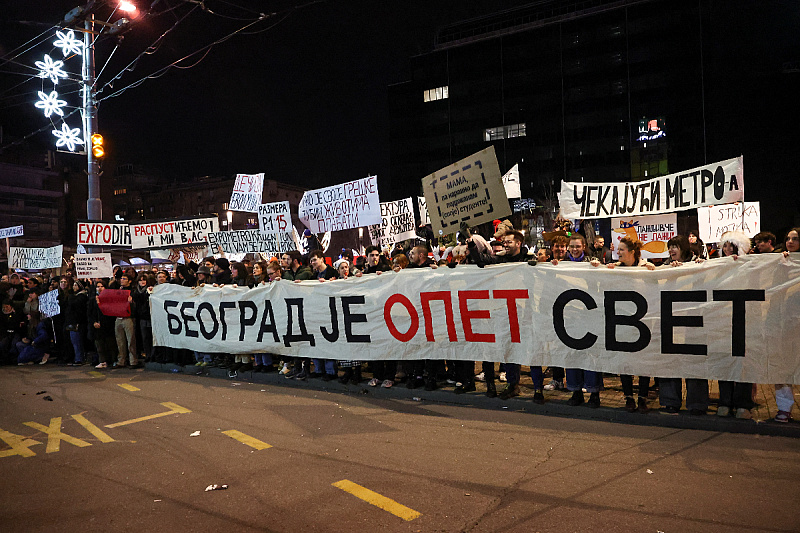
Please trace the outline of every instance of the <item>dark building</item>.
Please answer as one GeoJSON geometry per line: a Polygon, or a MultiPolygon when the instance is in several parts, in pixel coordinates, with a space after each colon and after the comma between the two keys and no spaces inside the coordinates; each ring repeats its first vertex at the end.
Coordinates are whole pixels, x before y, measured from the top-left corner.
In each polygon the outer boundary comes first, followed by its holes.
{"type": "Polygon", "coordinates": [[[540,205],[552,203],[562,181],[636,181],[744,155],[747,200],[762,202],[762,227],[778,230],[797,223],[800,209],[796,193],[789,199],[781,192],[796,183],[799,158],[795,146],[800,138],[786,112],[798,116],[794,97],[800,85],[797,69],[785,68],[798,53],[789,44],[798,15],[784,3],[699,0],[653,0],[559,2],[546,0],[440,29],[433,51],[414,58],[411,80],[390,87],[390,189],[393,199],[421,193],[420,178],[493,144],[503,173],[518,163],[523,198],[535,198],[540,205]],[[760,28],[770,39],[757,37],[760,28]]]}

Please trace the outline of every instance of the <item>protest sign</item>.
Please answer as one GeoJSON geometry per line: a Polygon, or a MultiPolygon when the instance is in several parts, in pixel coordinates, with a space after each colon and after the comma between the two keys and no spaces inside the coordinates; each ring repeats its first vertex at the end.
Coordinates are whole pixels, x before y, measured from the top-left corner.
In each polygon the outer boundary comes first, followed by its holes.
{"type": "Polygon", "coordinates": [[[207,234],[218,230],[218,218],[205,216],[155,221],[147,221],[130,225],[131,244],[133,249],[145,249],[172,248],[191,245],[197,245],[207,242],[207,234]]]}
{"type": "Polygon", "coordinates": [[[382,220],[381,224],[371,225],[368,228],[372,242],[376,245],[389,245],[397,242],[416,237],[415,222],[411,197],[400,200],[391,202],[381,202],[380,207],[382,220]]]}
{"type": "Polygon", "coordinates": [[[24,229],[22,224],[18,226],[9,227],[0,229],[0,239],[4,238],[8,238],[19,237],[24,235],[24,229]]]}
{"type": "Polygon", "coordinates": [[[173,263],[188,263],[193,261],[198,264],[209,255],[207,244],[200,247],[186,247],[169,249],[155,250],[150,251],[151,260],[158,259],[166,260],[173,263]]]}
{"type": "Polygon", "coordinates": [[[423,178],[423,189],[433,230],[440,235],[453,233],[457,231],[461,222],[467,222],[472,226],[511,215],[493,145],[486,149],[423,178]]]}
{"type": "Polygon", "coordinates": [[[677,214],[673,214],[622,218],[613,218],[611,222],[611,235],[614,248],[612,253],[613,259],[618,259],[617,251],[620,240],[626,236],[640,240],[643,244],[640,256],[646,259],[655,258],[665,258],[669,256],[666,242],[677,235],[677,214]]]}
{"type": "Polygon", "coordinates": [[[81,279],[111,277],[113,276],[113,267],[110,253],[99,253],[95,254],[75,254],[74,259],[75,273],[77,278],[81,279]]]}
{"type": "Polygon", "coordinates": [[[98,306],[101,312],[107,316],[121,317],[123,318],[131,316],[131,312],[129,299],[131,296],[131,292],[123,289],[106,289],[99,295],[98,306]]]}
{"type": "Polygon", "coordinates": [[[31,269],[36,270],[52,268],[59,268],[62,264],[63,244],[48,248],[38,248],[10,247],[9,268],[30,270],[31,269]]]}
{"type": "Polygon", "coordinates": [[[291,220],[289,201],[284,201],[258,205],[258,215],[259,231],[265,235],[290,232],[291,220]]]}
{"type": "Polygon", "coordinates": [[[751,238],[760,231],[760,202],[738,202],[731,204],[724,204],[698,208],[699,237],[706,243],[719,243],[722,234],[728,231],[742,231],[751,238]]]}
{"type": "Polygon", "coordinates": [[[502,181],[505,189],[506,195],[508,199],[521,198],[521,190],[518,164],[515,164],[506,174],[502,176],[502,181]]]}
{"type": "Polygon", "coordinates": [[[639,182],[623,183],[584,183],[562,182],[561,191],[558,195],[562,217],[569,219],[586,219],[650,215],[692,209],[709,205],[742,201],[744,196],[743,161],[741,157],[699,167],[686,171],[639,182]]]}
{"type": "Polygon", "coordinates": [[[51,317],[60,314],[60,305],[58,301],[58,289],[55,289],[38,296],[38,307],[40,316],[45,317],[51,317]]]}
{"type": "Polygon", "coordinates": [[[92,221],[79,221],[77,224],[77,244],[87,246],[105,246],[123,248],[131,248],[131,244],[130,227],[128,223],[116,223],[92,221]]]}
{"type": "Polygon", "coordinates": [[[228,209],[232,211],[257,212],[258,206],[262,203],[263,184],[265,173],[253,174],[255,175],[241,174],[237,174],[228,209]]]}
{"type": "Polygon", "coordinates": [[[418,207],[420,218],[420,224],[425,225],[430,224],[430,220],[427,208],[427,204],[424,197],[417,197],[418,201],[418,207]]]}
{"type": "Polygon", "coordinates": [[[227,254],[248,253],[265,253],[271,256],[278,255],[284,252],[295,249],[295,244],[291,233],[287,232],[264,235],[259,230],[254,229],[250,230],[241,230],[209,233],[209,249],[212,255],[223,252],[227,254]]]}
{"type": "Polygon", "coordinates": [[[299,220],[314,233],[323,233],[327,231],[338,231],[373,224],[377,224],[381,222],[377,182],[377,175],[329,187],[307,191],[303,194],[299,206],[299,220]]]}
{"type": "Polygon", "coordinates": [[[481,269],[470,265],[443,272],[430,269],[410,269],[329,282],[279,282],[253,289],[226,287],[195,289],[167,284],[157,286],[150,298],[155,345],[200,351],[226,353],[275,353],[291,356],[343,359],[380,360],[388,355],[397,360],[437,359],[502,362],[594,370],[601,372],[768,383],[800,383],[795,330],[800,318],[800,261],[776,253],[719,259],[652,271],[642,268],[596,268],[587,263],[504,264],[481,269]]]}

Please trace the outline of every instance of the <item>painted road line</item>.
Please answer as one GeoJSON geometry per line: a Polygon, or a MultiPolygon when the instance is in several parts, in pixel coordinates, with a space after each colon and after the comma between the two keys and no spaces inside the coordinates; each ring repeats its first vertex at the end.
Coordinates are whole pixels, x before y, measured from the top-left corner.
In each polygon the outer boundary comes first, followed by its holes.
{"type": "Polygon", "coordinates": [[[351,494],[364,501],[380,508],[407,521],[412,521],[422,514],[397,502],[359,485],[348,480],[342,480],[331,484],[334,486],[351,494]]]}
{"type": "Polygon", "coordinates": [[[125,421],[107,425],[104,427],[109,428],[114,428],[157,418],[174,414],[180,414],[191,413],[191,411],[176,404],[171,402],[164,402],[160,404],[170,409],[169,411],[125,421]]]}
{"type": "Polygon", "coordinates": [[[133,392],[140,391],[141,389],[129,384],[124,383],[122,384],[118,384],[118,386],[126,390],[133,392]]]}
{"type": "Polygon", "coordinates": [[[104,377],[106,376],[102,373],[97,371],[92,371],[88,372],[88,374],[94,377],[104,377]]]}
{"type": "Polygon", "coordinates": [[[28,448],[32,446],[42,444],[41,442],[0,429],[0,439],[8,445],[12,449],[0,451],[0,458],[17,455],[24,457],[32,457],[37,454],[28,448]]]}
{"type": "Polygon", "coordinates": [[[49,427],[35,422],[24,422],[23,424],[27,426],[43,432],[48,435],[46,453],[54,453],[60,450],[61,439],[77,447],[87,447],[92,445],[81,439],[64,434],[61,430],[62,422],[62,417],[51,418],[49,427]]]}
{"type": "Polygon", "coordinates": [[[107,443],[114,442],[114,439],[109,436],[98,427],[92,423],[81,414],[71,415],[73,419],[81,425],[90,433],[97,438],[100,442],[107,443]]]}
{"type": "Polygon", "coordinates": [[[261,450],[273,447],[271,445],[236,430],[229,430],[221,432],[222,433],[255,449],[261,450]]]}

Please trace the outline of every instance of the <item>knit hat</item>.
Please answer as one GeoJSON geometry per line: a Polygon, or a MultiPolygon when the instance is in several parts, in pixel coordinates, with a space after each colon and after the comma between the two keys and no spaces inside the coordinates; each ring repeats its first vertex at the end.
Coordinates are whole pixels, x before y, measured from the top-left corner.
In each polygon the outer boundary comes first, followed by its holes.
{"type": "Polygon", "coordinates": [[[211,272],[209,268],[205,266],[200,266],[197,271],[196,273],[199,274],[211,275],[211,272]]]}
{"type": "Polygon", "coordinates": [[[309,229],[305,229],[303,233],[303,236],[306,237],[306,238],[311,236],[312,234],[312,233],[309,229]]]}
{"type": "Polygon", "coordinates": [[[78,291],[76,292],[79,292],[85,289],[85,288],[84,284],[80,281],[79,280],[75,280],[73,284],[78,286],[78,291]]]}
{"type": "Polygon", "coordinates": [[[215,263],[220,269],[225,270],[229,269],[230,264],[228,259],[222,257],[217,259],[216,258],[215,263]]]}

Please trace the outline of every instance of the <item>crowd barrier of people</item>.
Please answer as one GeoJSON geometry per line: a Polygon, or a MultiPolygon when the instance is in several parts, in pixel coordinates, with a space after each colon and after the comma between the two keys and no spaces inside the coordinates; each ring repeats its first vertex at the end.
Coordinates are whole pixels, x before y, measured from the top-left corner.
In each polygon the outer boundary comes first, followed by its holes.
{"type": "MultiPolygon", "coordinates": [[[[741,232],[726,232],[712,252],[694,233],[676,236],[667,243],[669,257],[658,264],[642,258],[642,242],[626,236],[617,245],[615,261],[602,236],[593,235],[590,243],[583,234],[562,232],[551,239],[550,246],[531,251],[524,243],[524,235],[506,222],[497,222],[492,240],[473,234],[462,224],[459,244],[448,247],[410,242],[406,248],[399,244],[389,251],[371,245],[355,260],[347,251],[334,261],[317,249],[304,256],[292,250],[268,261],[230,261],[225,257],[206,257],[201,264],[177,264],[173,271],[156,269],[142,271],[114,266],[114,277],[79,281],[70,268],[65,275],[53,276],[11,272],[0,279],[2,334],[0,341],[0,364],[58,364],[75,366],[92,365],[98,369],[141,368],[146,361],[223,368],[230,371],[279,372],[287,379],[301,380],[316,379],[358,384],[367,378],[362,375],[363,361],[277,357],[268,353],[241,355],[196,352],[153,345],[149,299],[154,285],[168,283],[191,287],[233,285],[252,288],[262,284],[308,280],[346,279],[411,268],[451,269],[463,264],[487,265],[514,262],[540,263],[587,262],[598,268],[678,268],[687,263],[755,253],[800,253],[800,228],[791,229],[781,244],[771,232],[761,232],[751,239],[741,232]],[[127,307],[113,315],[105,313],[99,296],[107,289],[129,291],[127,307]],[[40,315],[38,297],[56,289],[61,312],[49,318],[40,315]]],[[[476,362],[431,360],[368,362],[369,386],[389,388],[397,385],[434,391],[447,381],[458,395],[476,390],[476,381],[485,381],[487,396],[505,400],[520,395],[521,365],[482,362],[480,374],[475,375],[476,362]],[[495,383],[498,379],[506,385],[499,393],[495,383]]],[[[650,388],[656,385],[662,411],[673,414],[681,410],[685,380],[687,410],[695,417],[707,414],[710,402],[708,380],[637,376],[638,388],[634,389],[634,376],[620,375],[627,411],[647,414],[650,388]]],[[[577,368],[550,368],[550,383],[544,384],[545,371],[540,367],[530,367],[534,403],[545,403],[544,390],[570,390],[569,406],[600,407],[604,373],[577,368]]],[[[754,404],[752,383],[720,381],[717,415],[749,419],[754,404]]],[[[776,384],[777,422],[790,422],[794,399],[792,384],[776,384]]]]}

